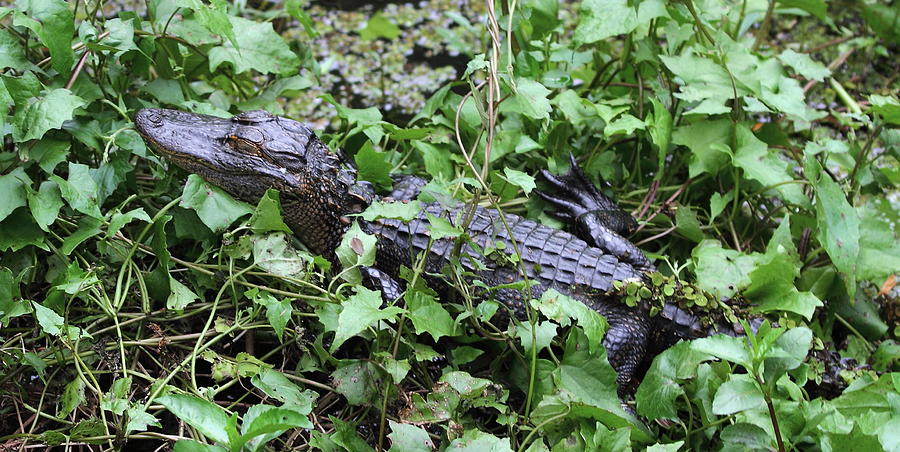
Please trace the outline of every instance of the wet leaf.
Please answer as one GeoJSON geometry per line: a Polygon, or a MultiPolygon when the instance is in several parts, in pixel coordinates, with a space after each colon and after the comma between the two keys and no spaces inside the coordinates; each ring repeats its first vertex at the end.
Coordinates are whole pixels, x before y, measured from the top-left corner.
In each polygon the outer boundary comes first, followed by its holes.
{"type": "Polygon", "coordinates": [[[637,13],[625,0],[589,0],[582,3],[579,14],[580,18],[578,25],[575,30],[574,38],[577,43],[588,44],[613,36],[630,32],[637,26],[637,13]]]}
{"type": "Polygon", "coordinates": [[[337,350],[343,342],[361,332],[377,322],[384,321],[394,322],[398,315],[404,312],[402,308],[391,306],[380,309],[382,302],[380,293],[358,286],[357,293],[343,303],[343,309],[339,315],[337,328],[334,340],[330,348],[331,352],[337,350]]]}
{"type": "Polygon", "coordinates": [[[156,399],[156,401],[164,406],[179,419],[190,425],[206,437],[220,444],[229,445],[228,424],[228,416],[222,408],[211,402],[192,395],[180,394],[170,394],[156,399]]]}
{"type": "Polygon", "coordinates": [[[252,70],[264,74],[283,74],[295,69],[299,63],[299,59],[290,49],[282,37],[275,33],[270,22],[256,22],[239,17],[229,16],[229,20],[234,31],[235,41],[241,43],[240,49],[235,48],[231,40],[220,46],[212,48],[209,52],[209,70],[214,73],[220,65],[227,63],[231,65],[238,74],[252,70]]]}
{"type": "Polygon", "coordinates": [[[67,89],[59,88],[51,91],[17,112],[14,118],[13,139],[18,142],[42,138],[48,130],[61,128],[64,122],[73,118],[75,110],[86,105],[87,102],[67,89]]]}
{"type": "Polygon", "coordinates": [[[725,415],[762,407],[766,404],[762,393],[748,374],[732,374],[728,380],[720,386],[716,393],[713,403],[712,409],[715,414],[725,415]]]}
{"type": "Polygon", "coordinates": [[[409,311],[407,317],[412,321],[416,334],[428,333],[436,341],[442,337],[447,336],[452,336],[458,334],[456,325],[453,319],[444,307],[432,297],[420,291],[408,291],[405,295],[406,306],[409,311]]]}
{"type": "Polygon", "coordinates": [[[67,180],[54,175],[49,178],[59,185],[62,196],[72,208],[91,217],[98,219],[103,217],[99,209],[98,200],[98,186],[94,180],[90,175],[90,168],[82,164],[71,162],[69,164],[69,172],[67,180]]]}
{"type": "Polygon", "coordinates": [[[389,420],[389,425],[392,432],[387,436],[391,441],[391,447],[390,451],[399,452],[430,452],[434,450],[435,446],[427,431],[419,427],[408,424],[403,424],[389,420]]]}
{"type": "Polygon", "coordinates": [[[14,169],[10,174],[0,175],[0,222],[11,214],[16,208],[26,205],[26,185],[31,185],[31,180],[26,174],[22,167],[14,169]]]}
{"type": "Polygon", "coordinates": [[[181,206],[196,211],[201,221],[214,232],[220,232],[224,230],[239,218],[254,211],[248,205],[235,199],[223,190],[202,180],[199,176],[193,174],[188,177],[182,196],[181,206]]]}

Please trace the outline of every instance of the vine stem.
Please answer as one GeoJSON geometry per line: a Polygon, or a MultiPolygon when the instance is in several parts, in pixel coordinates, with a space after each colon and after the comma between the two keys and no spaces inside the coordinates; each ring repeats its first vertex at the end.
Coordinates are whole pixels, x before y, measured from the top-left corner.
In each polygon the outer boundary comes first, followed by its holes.
{"type": "MultiPolygon", "coordinates": [[[[779,452],[784,452],[786,451],[780,430],[771,396],[767,391],[763,391],[764,397],[773,427],[779,452]]],[[[760,388],[766,387],[758,376],[754,376],[760,388]]]]}
{"type": "Polygon", "coordinates": [[[771,22],[774,11],[776,0],[770,0],[762,23],[756,37],[753,47],[753,51],[757,51],[761,45],[765,37],[768,35],[771,22]]]}

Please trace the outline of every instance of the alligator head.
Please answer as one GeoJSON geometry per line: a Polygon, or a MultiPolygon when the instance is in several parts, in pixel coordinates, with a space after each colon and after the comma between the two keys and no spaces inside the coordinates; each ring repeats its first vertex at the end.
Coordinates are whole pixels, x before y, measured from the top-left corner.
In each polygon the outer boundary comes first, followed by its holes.
{"type": "Polygon", "coordinates": [[[167,109],[141,109],[134,118],[136,129],[152,149],[185,170],[194,173],[238,198],[254,204],[271,188],[279,191],[286,223],[313,252],[333,259],[335,248],[350,221],[347,216],[362,211],[372,201],[373,191],[367,182],[356,182],[357,169],[340,153],[331,152],[308,127],[294,120],[275,116],[261,110],[242,113],[228,119],[167,109]]]}

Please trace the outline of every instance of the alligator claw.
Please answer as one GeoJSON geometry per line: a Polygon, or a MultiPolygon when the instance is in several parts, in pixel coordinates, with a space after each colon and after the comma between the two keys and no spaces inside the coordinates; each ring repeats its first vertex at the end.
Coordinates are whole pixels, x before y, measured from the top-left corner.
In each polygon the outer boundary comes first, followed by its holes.
{"type": "Polygon", "coordinates": [[[618,234],[630,234],[637,226],[636,221],[613,201],[601,193],[594,184],[590,182],[575,160],[574,156],[570,152],[569,156],[571,167],[567,173],[560,175],[555,175],[546,170],[540,171],[543,177],[560,195],[553,195],[539,191],[540,196],[558,209],[556,216],[565,219],[573,218],[579,225],[586,222],[592,223],[599,222],[612,231],[618,234]],[[596,218],[591,220],[581,219],[586,215],[590,215],[596,218]]]}
{"type": "Polygon", "coordinates": [[[637,247],[622,236],[631,232],[637,227],[637,223],[631,215],[624,211],[613,201],[601,193],[594,184],[590,182],[575,160],[574,156],[569,154],[571,169],[563,175],[555,175],[546,170],[540,171],[546,182],[554,188],[557,193],[537,192],[540,197],[555,207],[552,215],[574,226],[575,234],[592,246],[603,249],[640,269],[651,269],[652,265],[637,247]]]}

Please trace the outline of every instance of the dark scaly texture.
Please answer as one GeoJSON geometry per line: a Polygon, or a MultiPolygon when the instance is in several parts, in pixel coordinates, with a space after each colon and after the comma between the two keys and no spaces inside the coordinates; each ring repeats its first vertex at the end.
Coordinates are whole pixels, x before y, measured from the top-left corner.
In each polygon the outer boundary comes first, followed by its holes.
{"type": "MultiPolygon", "coordinates": [[[[437,204],[426,205],[418,217],[407,223],[395,220],[366,221],[349,215],[363,211],[377,197],[369,183],[356,180],[356,170],[341,153],[330,151],[304,124],[260,111],[247,112],[228,119],[161,109],[143,109],[135,116],[135,127],[150,147],[177,165],[200,176],[246,202],[256,203],[268,188],[279,189],[286,223],[312,251],[336,262],[334,250],[353,219],[378,238],[376,264],[364,273],[393,297],[403,288],[397,281],[401,265],[411,266],[416,256],[428,249],[426,273],[437,273],[449,262],[456,242],[447,238],[430,242],[428,213],[460,225],[465,205],[444,208],[437,204]]],[[[618,371],[620,390],[629,386],[639,365],[647,358],[647,350],[662,350],[682,338],[698,337],[711,332],[696,317],[668,303],[657,316],[650,318],[646,304],[631,308],[605,294],[613,288],[613,281],[639,280],[653,267],[636,247],[617,233],[621,228],[594,221],[599,216],[581,212],[578,202],[596,203],[605,213],[599,217],[624,217],[614,211],[612,201],[583,199],[580,193],[571,193],[575,201],[560,198],[581,233],[581,238],[514,215],[506,215],[507,231],[496,210],[477,207],[465,231],[483,250],[496,242],[505,244],[499,252],[511,255],[518,247],[529,280],[535,283],[531,295],[537,298],[550,287],[578,299],[605,316],[610,326],[604,341],[611,365],[618,371]],[[598,223],[601,230],[592,236],[598,223]],[[599,246],[590,246],[584,238],[599,246]]],[[[503,258],[481,256],[467,242],[460,247],[461,264],[490,287],[520,280],[519,268],[503,258]]],[[[525,318],[524,296],[520,290],[502,289],[491,292],[494,298],[509,307],[514,316],[525,318]]],[[[414,177],[400,175],[393,197],[407,199],[416,195],[425,181],[414,177]]],[[[430,276],[426,279],[437,290],[448,296],[452,288],[440,278],[430,276]]],[[[584,182],[582,174],[574,173],[555,180],[584,182]]]]}

